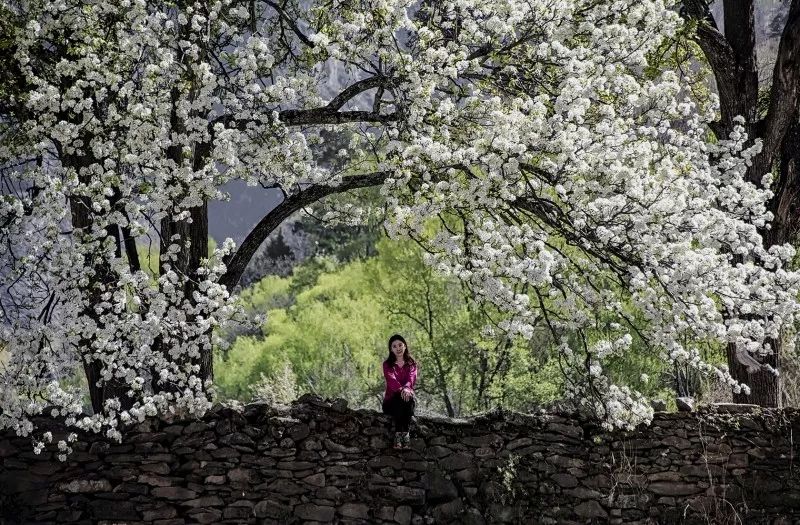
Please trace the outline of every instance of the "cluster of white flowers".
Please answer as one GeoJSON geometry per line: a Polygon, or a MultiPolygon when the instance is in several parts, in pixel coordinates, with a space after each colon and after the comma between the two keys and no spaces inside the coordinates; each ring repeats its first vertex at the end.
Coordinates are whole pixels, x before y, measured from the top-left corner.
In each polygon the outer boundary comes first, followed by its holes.
{"type": "Polygon", "coordinates": [[[750,145],[741,126],[727,140],[709,144],[705,124],[715,118],[713,103],[705,114],[682,96],[678,76],[668,71],[656,76],[645,75],[648,54],[677,30],[680,21],[666,1],[591,1],[518,2],[512,0],[482,2],[480,17],[469,2],[442,2],[420,31],[420,43],[438,44],[435,69],[407,62],[421,81],[408,99],[410,122],[389,145],[384,164],[394,175],[383,190],[390,202],[390,233],[415,237],[431,252],[429,263],[468,282],[481,300],[489,301],[510,315],[500,328],[529,339],[536,326],[547,326],[556,338],[583,333],[614,319],[607,339],[586,346],[584,337],[575,337],[577,347],[562,346],[561,353],[574,371],[571,393],[616,426],[629,426],[649,419],[652,412],[640,394],[605,377],[604,362],[631,347],[633,336],[668,362],[680,362],[721,379],[736,389],[747,389],[732,379],[727,369],[704,362],[697,347],[701,342],[734,343],[742,352],[765,353],[782,326],[797,315],[798,274],[785,268],[795,251],[788,245],[765,250],[757,230],[772,219],[764,204],[771,196],[766,176],[763,189],[746,181],[742,175],[761,144],[750,145]],[[508,24],[499,23],[490,13],[515,13],[508,24]],[[438,32],[459,23],[459,32],[438,32]]]}
{"type": "MultiPolygon", "coordinates": [[[[170,411],[201,415],[210,405],[214,388],[199,373],[198,359],[212,347],[214,330],[240,314],[233,298],[219,280],[226,270],[223,260],[234,249],[230,241],[187,274],[180,260],[189,248],[189,239],[177,233],[160,258],[161,273],[154,278],[131,262],[121,247],[125,236],[138,241],[154,234],[163,218],[192,223],[192,209],[220,196],[219,186],[234,178],[298,190],[297,183],[325,180],[311,158],[304,134],[288,129],[275,114],[282,106],[318,101],[312,79],[293,74],[267,87],[263,81],[273,73],[271,49],[286,50],[269,25],[280,19],[278,12],[264,18],[263,39],[250,31],[232,1],[196,2],[178,13],[170,3],[65,1],[41,3],[15,15],[33,18],[14,33],[16,58],[28,90],[21,100],[13,140],[4,134],[0,154],[4,187],[20,189],[0,198],[2,296],[0,336],[10,356],[0,371],[0,426],[26,436],[35,430],[31,418],[48,408],[49,415],[63,418],[67,425],[121,439],[119,424],[170,411]],[[84,392],[64,380],[84,368],[91,379],[116,391],[99,413],[82,417],[84,392]]],[[[57,444],[61,457],[71,451],[65,440],[57,444]]],[[[36,451],[52,439],[38,439],[36,451]]]]}
{"type": "MultiPolygon", "coordinates": [[[[223,196],[218,187],[235,178],[296,193],[307,184],[334,185],[365,167],[387,174],[381,191],[389,234],[414,237],[428,248],[430,265],[467,283],[480,301],[490,302],[508,315],[499,328],[512,336],[532,337],[535,327],[547,326],[578,374],[570,393],[604,414],[611,426],[629,426],[648,419],[651,412],[638,392],[613,384],[603,373],[607,358],[625,353],[636,337],[666,360],[686,363],[737,386],[725,369],[704,363],[696,347],[685,341],[734,343],[745,352],[765,352],[767,340],[796,315],[799,275],[786,269],[792,247],[763,248],[757,229],[771,220],[764,203],[771,193],[743,180],[744,167],[758,150],[738,128],[727,141],[709,144],[704,130],[714,108],[702,113],[686,99],[675,74],[648,75],[647,56],[681,24],[667,0],[447,0],[426,4],[404,0],[365,0],[357,5],[323,2],[254,3],[255,15],[234,0],[190,3],[177,9],[171,2],[62,0],[42,4],[14,36],[17,59],[27,90],[15,139],[0,145],[3,177],[35,191],[0,198],[1,244],[3,297],[13,297],[18,313],[6,311],[0,339],[8,342],[10,359],[1,372],[0,425],[26,435],[34,429],[30,417],[51,406],[72,426],[120,439],[119,424],[177,411],[199,414],[208,408],[213,390],[196,361],[211,348],[213,331],[238,315],[232,295],[218,283],[233,247],[229,242],[187,276],[182,265],[190,239],[175,230],[165,242],[157,277],[132,269],[117,235],[139,240],[155,232],[163,218],[190,225],[196,208],[223,196]],[[96,415],[81,417],[80,393],[59,381],[78,368],[98,367],[96,380],[122,390],[96,415]],[[336,170],[320,167],[311,152],[324,131],[346,133],[351,140],[336,170]],[[354,84],[331,101],[322,90],[332,68],[352,76],[354,84]],[[607,340],[572,346],[563,337],[583,333],[612,319],[607,340]]],[[[375,212],[346,202],[331,214],[365,221],[375,212]]]]}

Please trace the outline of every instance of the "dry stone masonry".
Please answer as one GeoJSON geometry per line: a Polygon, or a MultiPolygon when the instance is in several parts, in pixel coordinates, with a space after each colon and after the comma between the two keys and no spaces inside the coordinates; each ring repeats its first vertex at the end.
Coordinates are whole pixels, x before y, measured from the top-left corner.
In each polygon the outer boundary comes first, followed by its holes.
{"type": "MultiPolygon", "coordinates": [[[[83,436],[66,463],[59,462],[51,449],[35,456],[29,439],[0,434],[0,524],[33,523],[86,523],[175,525],[193,523],[384,523],[388,524],[483,523],[569,524],[586,523],[738,523],[779,525],[800,522],[800,466],[797,462],[800,419],[796,410],[759,410],[745,414],[719,409],[696,413],[658,413],[652,425],[633,432],[607,432],[569,415],[523,415],[499,411],[469,420],[419,418],[410,451],[391,450],[388,418],[371,410],[349,410],[343,402],[305,396],[286,409],[251,404],[242,412],[220,407],[199,421],[150,420],[127,431],[123,444],[108,443],[97,436],[83,436]]],[[[49,425],[57,440],[60,428],[49,425]]]]}

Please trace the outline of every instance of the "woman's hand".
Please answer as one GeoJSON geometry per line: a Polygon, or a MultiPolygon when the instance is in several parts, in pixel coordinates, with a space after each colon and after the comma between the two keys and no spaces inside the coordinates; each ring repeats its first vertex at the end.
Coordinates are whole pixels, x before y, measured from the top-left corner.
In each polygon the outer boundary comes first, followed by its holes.
{"type": "Polygon", "coordinates": [[[413,396],[413,392],[410,388],[406,387],[404,387],[400,392],[401,398],[405,401],[409,401],[413,396]]]}

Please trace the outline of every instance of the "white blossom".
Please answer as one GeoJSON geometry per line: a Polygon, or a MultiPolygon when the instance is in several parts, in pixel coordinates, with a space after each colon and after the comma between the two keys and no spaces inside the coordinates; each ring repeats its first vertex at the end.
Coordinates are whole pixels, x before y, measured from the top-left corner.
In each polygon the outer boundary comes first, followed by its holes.
{"type": "Polygon", "coordinates": [[[427,247],[429,265],[463,280],[480,300],[507,314],[497,336],[531,338],[537,326],[550,330],[575,378],[572,397],[605,416],[607,425],[631,427],[653,414],[642,395],[606,377],[605,360],[625,354],[635,340],[667,361],[684,363],[742,390],[726,369],[703,362],[697,347],[701,343],[734,344],[745,355],[769,353],[768,341],[797,316],[798,274],[786,267],[795,252],[789,245],[764,249],[758,230],[773,220],[765,205],[772,192],[749,183],[743,173],[761,144],[749,142],[742,124],[717,144],[706,141],[705,125],[715,118],[713,100],[702,111],[685,98],[675,73],[647,74],[648,55],[679,29],[680,19],[664,0],[443,0],[431,8],[409,0],[369,0],[360,3],[284,2],[281,14],[270,7],[254,22],[245,7],[221,0],[178,7],[164,3],[61,1],[39,3],[14,38],[15,59],[28,89],[14,139],[0,144],[4,176],[33,191],[0,197],[2,294],[25,306],[4,316],[0,339],[8,343],[9,361],[1,370],[0,426],[28,436],[35,430],[31,418],[49,406],[70,426],[121,440],[120,425],[158,414],[201,414],[211,406],[214,386],[198,374],[197,358],[213,344],[213,332],[240,315],[233,295],[219,281],[235,248],[228,240],[189,276],[179,270],[188,240],[176,232],[158,262],[162,270],[155,278],[130,266],[109,230],[145,239],[166,216],[189,224],[192,209],[224,196],[219,187],[232,180],[279,188],[290,197],[308,185],[335,186],[350,175],[376,171],[385,174],[379,207],[342,200],[330,207],[329,217],[352,223],[385,215],[389,235],[412,237],[427,247]],[[81,392],[60,381],[89,362],[98,363],[99,382],[121,385],[125,394],[108,400],[102,414],[82,415],[81,392]],[[367,81],[367,71],[381,84],[340,103],[325,90],[332,68],[354,82],[367,81]],[[302,112],[321,108],[333,113],[379,111],[364,122],[292,124],[302,112]],[[334,168],[316,161],[313,146],[322,142],[325,131],[350,137],[334,168]],[[37,52],[69,34],[70,53],[51,67],[37,63],[37,52]],[[589,344],[583,335],[602,324],[607,335],[589,344]],[[75,209],[87,213],[87,227],[75,229],[75,209]],[[631,309],[639,325],[633,334],[631,309]]]}

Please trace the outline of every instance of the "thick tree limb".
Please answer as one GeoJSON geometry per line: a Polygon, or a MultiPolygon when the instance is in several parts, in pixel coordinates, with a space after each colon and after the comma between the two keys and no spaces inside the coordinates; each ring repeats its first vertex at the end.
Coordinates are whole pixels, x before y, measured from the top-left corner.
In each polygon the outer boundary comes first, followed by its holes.
{"type": "Polygon", "coordinates": [[[725,31],[726,39],[730,45],[734,55],[736,66],[734,83],[731,87],[738,93],[738,104],[731,99],[729,105],[732,111],[736,111],[745,118],[748,124],[757,120],[758,116],[758,71],[756,53],[756,38],[753,0],[724,0],[725,16],[725,31]]]}
{"type": "Polygon", "coordinates": [[[721,122],[712,130],[719,136],[726,136],[734,127],[733,118],[739,115],[744,116],[748,123],[754,123],[757,118],[758,76],[756,60],[754,18],[752,0],[725,0],[725,36],[718,29],[705,0],[684,0],[684,14],[698,22],[695,39],[706,57],[714,74],[720,99],[721,122]]]}
{"type": "Polygon", "coordinates": [[[384,115],[368,111],[346,111],[340,112],[325,107],[306,110],[287,110],[280,112],[280,120],[289,126],[312,125],[337,124],[359,122],[368,122],[385,123],[392,122],[397,120],[397,115],[393,113],[384,115]]]}
{"type": "MultiPolygon", "coordinates": [[[[305,110],[285,110],[279,113],[279,120],[288,126],[323,125],[366,122],[381,123],[393,122],[398,120],[397,113],[383,114],[372,111],[339,111],[326,106],[305,110]]],[[[212,132],[215,125],[219,123],[229,126],[233,123],[242,131],[246,130],[249,120],[236,119],[227,115],[213,120],[209,125],[212,132]]]]}
{"type": "Polygon", "coordinates": [[[706,24],[718,32],[718,27],[709,7],[712,2],[709,0],[684,0],[680,13],[682,17],[694,19],[706,24]]]}
{"type": "Polygon", "coordinates": [[[772,163],[791,124],[797,120],[797,111],[799,106],[800,76],[800,0],[792,0],[787,21],[782,34],[774,67],[769,107],[762,126],[763,149],[754,163],[759,164],[763,174],[771,168],[772,163]]]}
{"type": "Polygon", "coordinates": [[[773,213],[774,217],[769,230],[765,229],[760,230],[765,246],[778,245],[793,241],[797,237],[800,220],[800,214],[796,211],[800,209],[800,123],[798,119],[798,112],[796,111],[781,144],[780,151],[776,154],[778,166],[777,173],[777,179],[774,184],[777,191],[770,204],[770,209],[773,213]]]}
{"type": "Polygon", "coordinates": [[[792,0],[787,21],[783,31],[774,68],[769,108],[766,117],[758,122],[758,80],[755,45],[755,25],[752,0],[725,0],[725,35],[720,34],[713,21],[706,0],[684,0],[685,14],[699,21],[696,38],[714,72],[720,99],[722,118],[719,126],[714,130],[717,135],[727,135],[733,128],[733,117],[740,114],[747,119],[746,129],[752,138],[761,138],[763,142],[762,152],[755,158],[748,175],[752,182],[759,184],[761,176],[771,170],[776,155],[798,107],[798,90],[800,86],[800,0],[792,0]]]}
{"type": "Polygon", "coordinates": [[[225,259],[227,270],[219,281],[230,289],[237,284],[247,265],[263,241],[287,218],[295,212],[329,195],[341,193],[355,189],[378,185],[384,182],[387,176],[385,172],[377,172],[367,174],[345,177],[341,183],[337,186],[314,185],[288,197],[280,204],[266,215],[260,221],[247,236],[235,253],[225,259]]]}
{"type": "Polygon", "coordinates": [[[755,67],[755,24],[753,0],[724,0],[724,23],[725,37],[734,53],[737,61],[744,65],[751,63],[755,67]]]}
{"type": "Polygon", "coordinates": [[[735,67],[735,55],[733,49],[724,36],[718,29],[715,21],[705,0],[684,0],[683,15],[698,22],[695,38],[710,64],[718,84],[721,84],[721,80],[725,79],[731,74],[731,70],[735,67]]]}
{"type": "Polygon", "coordinates": [[[339,111],[346,103],[356,96],[371,89],[391,87],[392,82],[388,77],[374,76],[356,82],[344,89],[325,106],[306,110],[286,110],[279,113],[280,120],[288,126],[305,125],[338,124],[352,122],[370,122],[387,123],[397,120],[397,114],[381,114],[377,111],[339,111]]]}
{"type": "MultiPolygon", "coordinates": [[[[388,77],[378,76],[374,76],[355,82],[346,88],[327,104],[326,108],[331,111],[337,111],[356,96],[370,89],[381,87],[385,88],[391,86],[392,82],[388,77]]],[[[377,112],[372,112],[376,114],[377,112]]]]}

